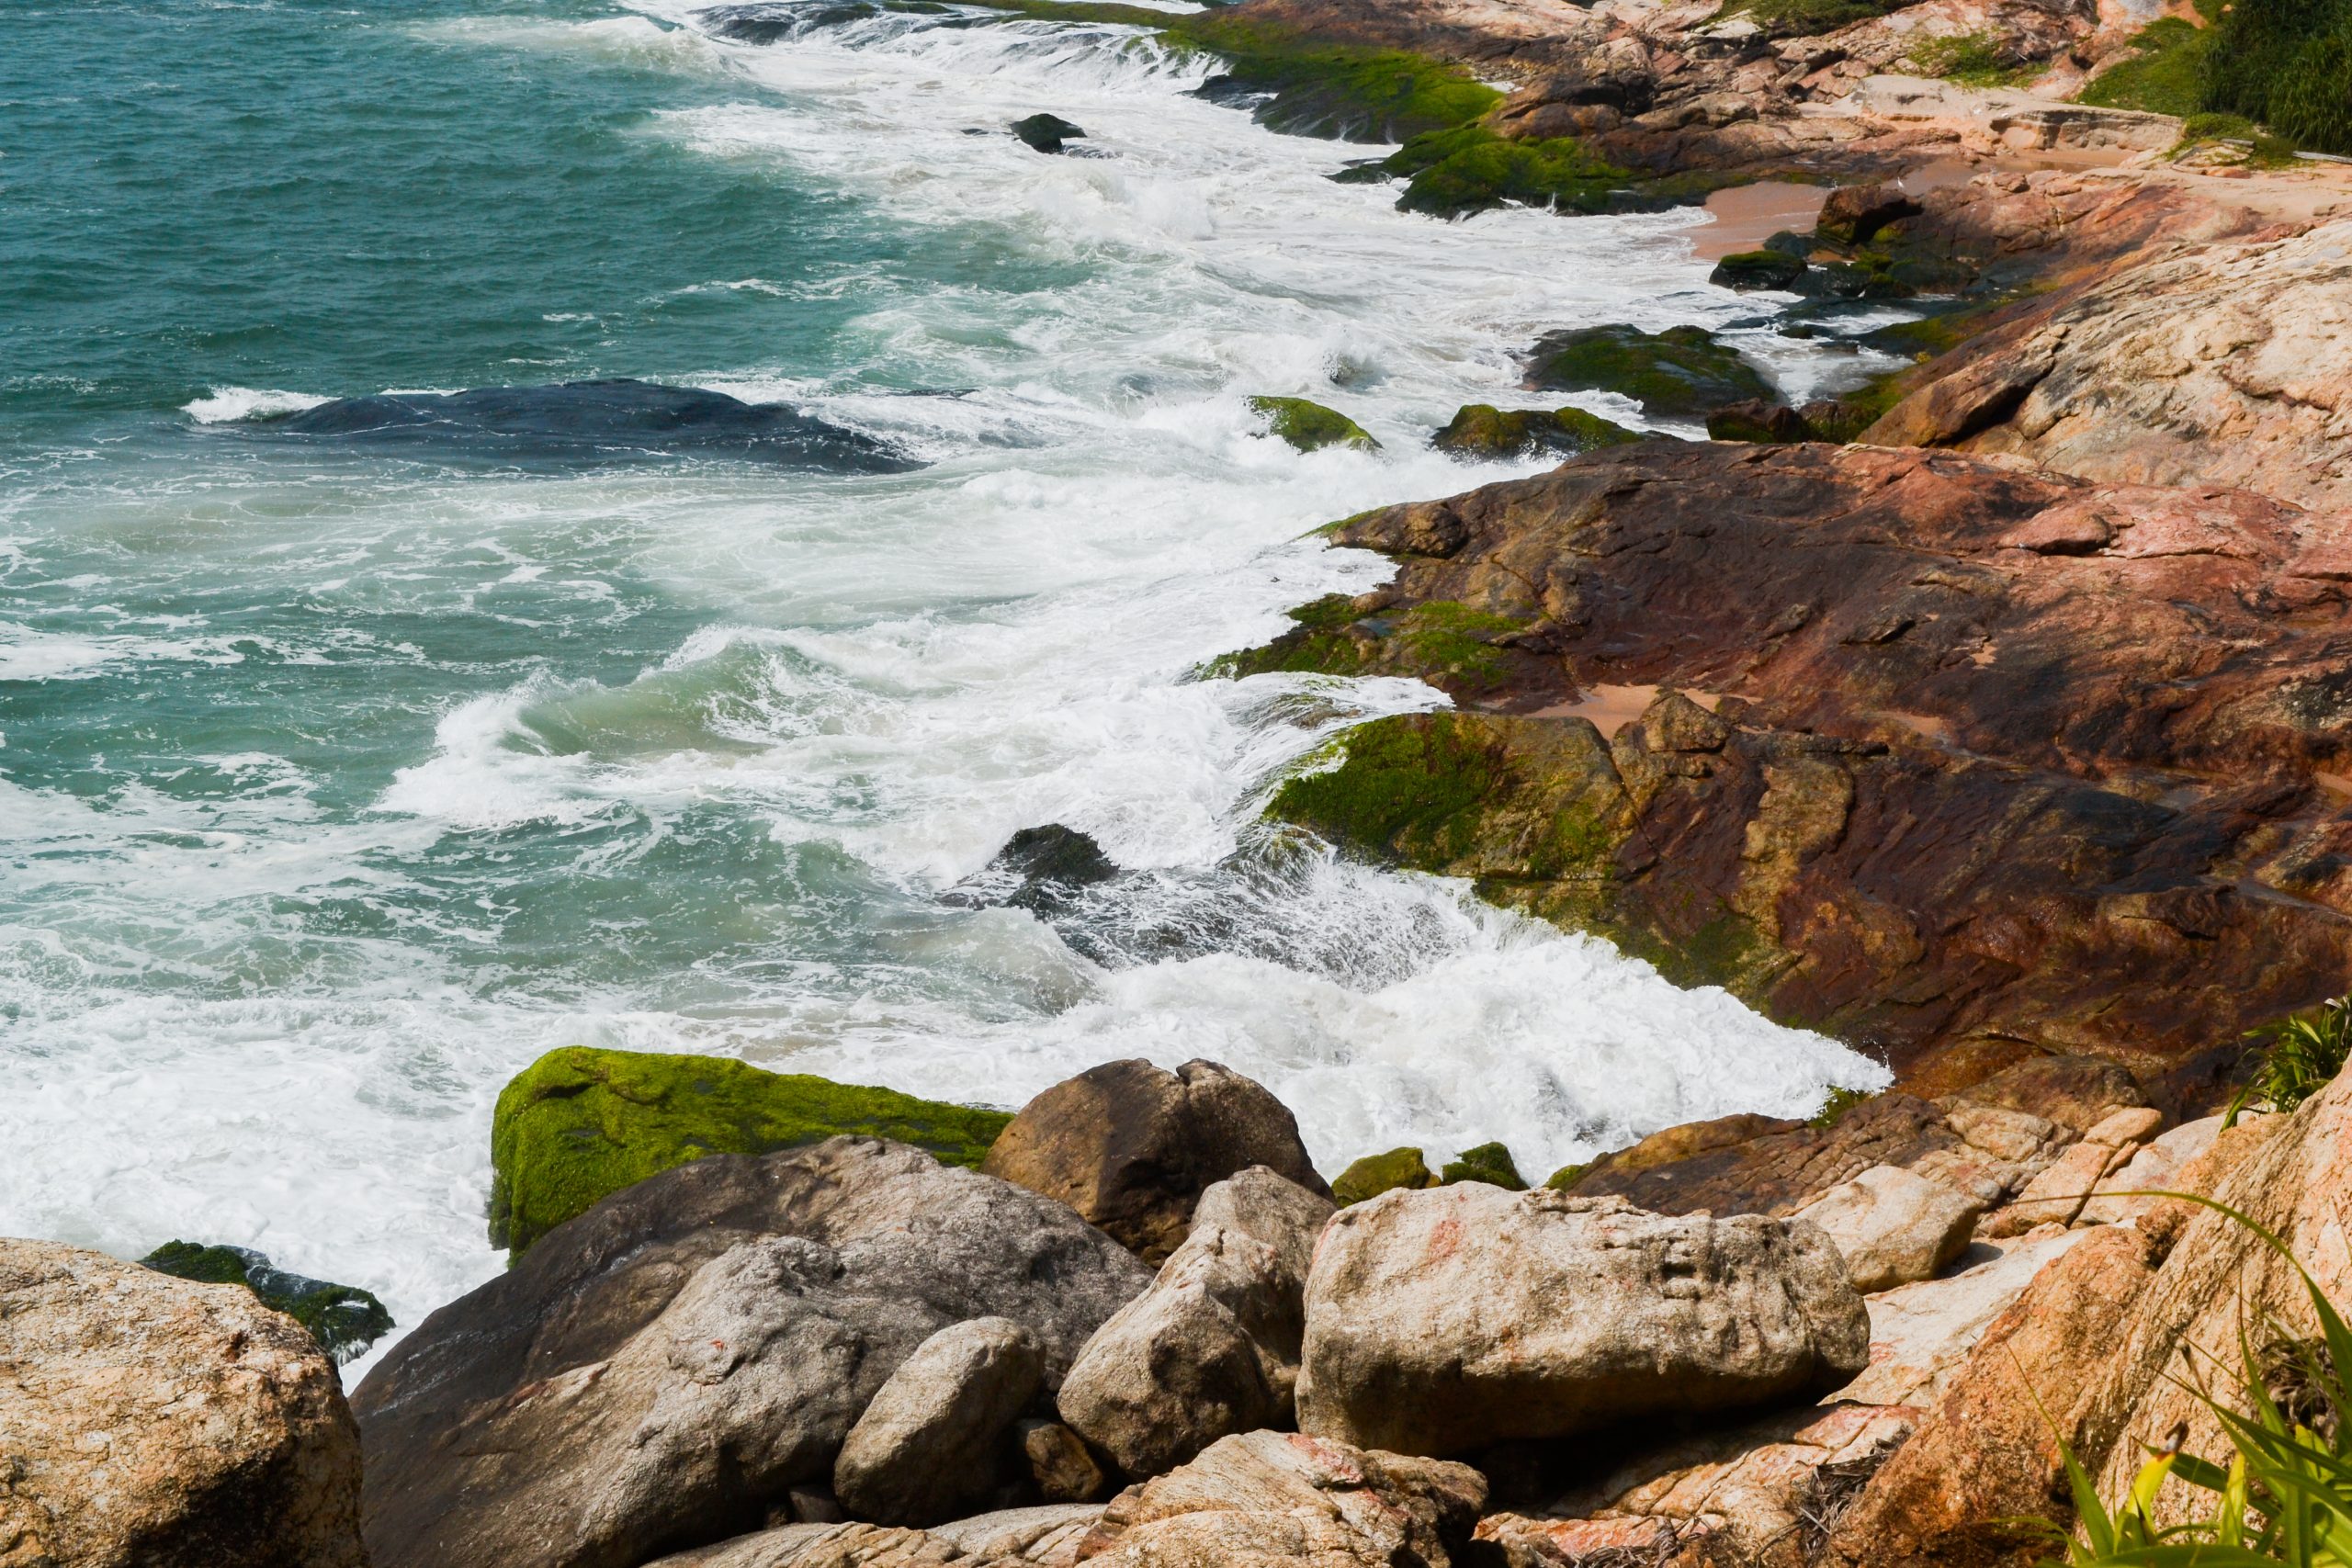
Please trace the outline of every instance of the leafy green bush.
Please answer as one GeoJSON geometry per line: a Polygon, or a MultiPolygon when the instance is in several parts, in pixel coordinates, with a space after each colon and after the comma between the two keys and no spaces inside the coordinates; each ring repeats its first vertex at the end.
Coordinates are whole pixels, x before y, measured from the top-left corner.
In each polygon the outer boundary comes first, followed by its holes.
{"type": "Polygon", "coordinates": [[[2282,1113],[2291,1111],[2333,1080],[2342,1070],[2352,1049],[2352,997],[2338,997],[2308,1012],[2293,1015],[2252,1032],[2249,1057],[2257,1064],[2252,1076],[2228,1107],[2225,1125],[2233,1125],[2244,1111],[2250,1108],[2282,1113]]]}
{"type": "Polygon", "coordinates": [[[2280,136],[2308,148],[2335,152],[2352,152],[2352,0],[2234,0],[2220,14],[2202,61],[2200,109],[2235,113],[2269,126],[2280,136]]]}
{"type": "Polygon", "coordinates": [[[2352,1329],[2278,1237],[2241,1213],[2208,1199],[2167,1193],[2211,1208],[2245,1226],[2298,1269],[2323,1332],[2317,1342],[2290,1335],[2274,1321],[2261,1347],[2243,1337],[2234,1403],[2227,1405],[2199,1389],[2192,1391],[2217,1418],[2235,1452],[2224,1465],[2170,1448],[2153,1449],[2125,1499],[2110,1513],[2069,1445],[2059,1444],[2079,1523],[2075,1533],[2044,1519],[2029,1523],[2063,1551],[2063,1559],[2045,1559],[2043,1568],[2255,1568],[2279,1562],[2301,1568],[2342,1568],[2352,1542],[2352,1425],[2336,1418],[2352,1402],[2338,1368],[2352,1367],[2352,1329]],[[2155,1524],[2154,1503],[2162,1487],[2174,1479],[2213,1495],[2211,1513],[2170,1528],[2155,1524]]]}
{"type": "Polygon", "coordinates": [[[2204,62],[2214,35],[2211,28],[2199,28],[2178,17],[2167,17],[2157,19],[2130,40],[2140,54],[2101,73],[2081,91],[2079,101],[2092,106],[2187,116],[2197,114],[2205,106],[2204,62]]]}

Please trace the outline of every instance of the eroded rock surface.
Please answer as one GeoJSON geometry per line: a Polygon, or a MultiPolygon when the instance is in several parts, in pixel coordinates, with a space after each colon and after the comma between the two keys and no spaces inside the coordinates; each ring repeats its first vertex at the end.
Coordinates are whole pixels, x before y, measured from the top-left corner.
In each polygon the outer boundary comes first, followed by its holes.
{"type": "Polygon", "coordinates": [[[1864,1369],[1869,1354],[1868,1314],[1832,1245],[1815,1226],[1762,1217],[1668,1217],[1641,1212],[1618,1200],[1584,1198],[1545,1190],[1520,1193],[1471,1182],[1426,1191],[1397,1190],[1340,1212],[1326,1230],[1308,1280],[1305,1371],[1296,1395],[1302,1430],[1399,1452],[1462,1455],[1505,1441],[1565,1438],[1635,1417],[1734,1410],[1833,1389],[1864,1369]]]}
{"type": "Polygon", "coordinates": [[[37,1568],[362,1568],[359,1438],[332,1362],[307,1328],[265,1305],[245,1284],[196,1284],[80,1247],[0,1238],[0,1562],[37,1568]]]}

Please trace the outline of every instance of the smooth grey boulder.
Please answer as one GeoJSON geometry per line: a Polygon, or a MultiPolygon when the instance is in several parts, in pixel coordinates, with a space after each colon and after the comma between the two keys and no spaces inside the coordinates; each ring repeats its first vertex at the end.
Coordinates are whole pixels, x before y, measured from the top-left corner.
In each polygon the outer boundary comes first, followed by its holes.
{"type": "Polygon", "coordinates": [[[1326,1228],[1306,1288],[1303,1372],[1295,1393],[1301,1429],[1363,1447],[1432,1456],[1474,1452],[1504,1441],[1568,1437],[1642,1416],[1732,1410],[1830,1392],[1868,1365],[1868,1312],[1830,1238],[1808,1222],[1758,1216],[1657,1216],[1613,1198],[1588,1199],[1547,1190],[1516,1193],[1476,1182],[1428,1190],[1396,1190],[1339,1213],[1326,1228]]]}
{"type": "Polygon", "coordinates": [[[1290,1426],[1303,1333],[1305,1280],[1317,1235],[1335,1208],[1330,1201],[1258,1166],[1209,1188],[1202,1196],[1191,1235],[1163,1266],[1151,1287],[1113,1316],[1087,1345],[1062,1387],[1057,1404],[1064,1421],[1130,1477],[1148,1477],[1171,1471],[1227,1434],[1290,1426]]]}
{"type": "Polygon", "coordinates": [[[1329,1194],[1305,1150],[1293,1113],[1261,1085],[1216,1063],[1193,1060],[1170,1072],[1138,1058],[1104,1064],[1046,1089],[1027,1104],[996,1139],[980,1169],[1061,1201],[1154,1264],[1163,1261],[1188,1235],[1197,1201],[1207,1187],[1251,1166],[1263,1166],[1317,1194],[1329,1194]]]}
{"type": "Polygon", "coordinates": [[[1815,1223],[1826,1233],[1845,1259],[1856,1288],[1867,1295],[1935,1277],[1967,1250],[1984,1204],[1940,1182],[1894,1166],[1878,1166],[1830,1190],[1792,1216],[1815,1223]]]}
{"type": "Polygon", "coordinates": [[[1100,1325],[1150,1281],[1148,1268],[1061,1205],[905,1145],[868,1138],[839,1137],[761,1156],[712,1156],[640,1181],[547,1234],[510,1270],[429,1316],[373,1371],[352,1398],[364,1445],[365,1529],[376,1568],[631,1568],[652,1555],[758,1529],[792,1486],[828,1480],[852,1425],[899,1365],[941,1328],[980,1316],[1009,1318],[1035,1336],[1048,1387],[1100,1325]]]}
{"type": "Polygon", "coordinates": [[[923,1527],[944,1521],[996,1489],[1006,1455],[1003,1440],[1011,1425],[1040,1390],[1044,1368],[1035,1336],[1011,1318],[983,1317],[952,1325],[932,1336],[892,1372],[849,1431],[833,1467],[833,1495],[852,1516],[879,1524],[923,1527]]]}

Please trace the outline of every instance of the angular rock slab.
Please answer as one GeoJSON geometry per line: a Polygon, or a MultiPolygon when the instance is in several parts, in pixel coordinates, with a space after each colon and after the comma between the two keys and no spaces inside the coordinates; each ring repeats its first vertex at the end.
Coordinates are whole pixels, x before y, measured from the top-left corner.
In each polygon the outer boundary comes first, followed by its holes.
{"type": "Polygon", "coordinates": [[[1866,1294],[1935,1277],[1968,1247],[1984,1204],[1939,1182],[1896,1167],[1881,1165],[1830,1190],[1792,1216],[1812,1222],[1826,1232],[1845,1259],[1856,1288],[1866,1294]]]}
{"type": "Polygon", "coordinates": [[[1259,1568],[1259,1564],[1304,1563],[1316,1568],[1353,1568],[1374,1563],[1403,1568],[1447,1568],[1469,1539],[1488,1492],[1484,1476],[1465,1465],[1374,1451],[1306,1435],[1262,1430],[1224,1438],[1186,1466],[1119,1495],[1079,1549],[1079,1557],[1105,1568],[1259,1568]]]}
{"type": "Polygon", "coordinates": [[[1060,1391],[1057,1408],[1066,1423],[1131,1477],[1157,1476],[1190,1460],[1219,1438],[1261,1427],[1290,1426],[1304,1328],[1303,1295],[1315,1239],[1334,1204],[1261,1167],[1213,1186],[1204,1194],[1191,1235],[1168,1259],[1149,1290],[1120,1310],[1087,1345],[1060,1391]]]}
{"type": "Polygon", "coordinates": [[[1563,1438],[1642,1416],[1733,1410],[1825,1393],[1849,1381],[1869,1363],[1870,1317],[1833,1244],[1813,1224],[1749,1214],[1724,1220],[1649,1214],[1616,1199],[1584,1199],[1544,1189],[1520,1194],[1470,1183],[1425,1192],[1396,1191],[1339,1213],[1325,1232],[1307,1286],[1304,1373],[1296,1395],[1301,1429],[1360,1446],[1423,1454],[1469,1453],[1504,1441],[1563,1438]]]}
{"type": "Polygon", "coordinates": [[[1291,1111],[1261,1085],[1215,1062],[1190,1061],[1170,1073],[1139,1058],[1102,1064],[1034,1098],[999,1135],[980,1169],[1067,1204],[1152,1263],[1164,1261],[1188,1233],[1196,1201],[1208,1186],[1255,1164],[1323,1196],[1329,1191],[1309,1160],[1291,1111]]]}
{"type": "Polygon", "coordinates": [[[361,1568],[359,1438],[332,1362],[305,1327],[264,1305],[245,1285],[195,1284],[80,1247],[0,1238],[0,1562],[33,1568],[85,1568],[137,1563],[142,1568],[361,1568]]]}
{"type": "Polygon", "coordinates": [[[852,1516],[882,1524],[922,1527],[944,1521],[993,1489],[999,1479],[1006,1431],[1042,1386],[1043,1362],[1036,1338],[1025,1326],[1004,1317],[985,1317],[951,1325],[926,1339],[887,1380],[848,1433],[833,1468],[833,1492],[852,1516]]]}
{"type": "Polygon", "coordinates": [[[761,1156],[712,1156],[644,1180],[549,1232],[511,1270],[431,1315],[368,1376],[353,1400],[367,1450],[367,1533],[377,1568],[628,1568],[650,1555],[757,1529],[790,1486],[828,1478],[853,1423],[900,1362],[940,1329],[971,1318],[1007,1317],[1035,1336],[1049,1385],[1101,1323],[1150,1281],[1147,1268],[1061,1205],[900,1144],[845,1136],[761,1156]]]}

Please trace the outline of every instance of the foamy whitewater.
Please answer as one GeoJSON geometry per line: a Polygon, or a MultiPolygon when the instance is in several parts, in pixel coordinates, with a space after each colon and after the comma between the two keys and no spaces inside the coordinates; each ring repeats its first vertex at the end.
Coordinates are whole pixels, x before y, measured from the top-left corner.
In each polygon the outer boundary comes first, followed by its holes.
{"type": "MultiPolygon", "coordinates": [[[[1696,213],[1570,220],[1522,210],[1447,224],[1394,211],[1394,192],[1326,177],[1372,149],[1276,135],[1188,93],[1202,74],[1127,29],[881,17],[761,49],[702,37],[686,7],[427,6],[397,26],[231,6],[175,41],[241,91],[368,96],[395,80],[391,192],[337,185],[332,125],[305,130],[294,194],[278,193],[266,136],[207,158],[254,160],[233,194],[269,215],[348,201],[298,276],[258,254],[220,258],[220,287],[254,284],[253,326],[185,327],[193,295],[77,326],[62,267],[51,325],[8,350],[0,491],[0,1230],[141,1254],[172,1236],[261,1247],[284,1267],[377,1290],[405,1326],[501,1268],[483,1234],[490,1105],[508,1076],[559,1043],[696,1051],[999,1106],[1113,1056],[1225,1060],[1284,1099],[1324,1168],[1408,1141],[1439,1153],[1500,1137],[1536,1176],[1669,1122],[1742,1111],[1808,1113],[1828,1086],[1883,1082],[1876,1065],[1583,940],[1478,905],[1460,885],[1364,868],[1253,825],[1266,790],[1348,723],[1446,701],[1412,682],[1187,678],[1200,661],[1279,632],[1288,605],[1384,581],[1386,562],[1299,537],[1331,517],[1527,470],[1462,468],[1425,445],[1462,402],[1522,402],[1511,354],[1546,328],[1611,321],[1729,327],[1800,399],[1857,364],[1767,332],[1690,256],[1696,213]],[[271,445],[264,421],[339,395],[567,379],[622,374],[796,404],[929,460],[906,476],[804,474],[717,461],[532,473],[271,445]],[[1018,828],[1080,828],[1135,872],[1059,921],[940,902],[1018,828]],[[1385,449],[1301,456],[1257,434],[1247,396],[1313,396],[1356,416],[1385,449]],[[1001,127],[1044,109],[1084,126],[1083,156],[1039,157],[1001,127]],[[303,53],[275,85],[234,75],[272,39],[303,53]]],[[[25,69],[6,86],[38,134],[90,107],[25,69]]],[[[243,242],[223,222],[141,264],[160,276],[243,242]]],[[[76,49],[76,12],[53,10],[27,36],[76,49]]]]}

